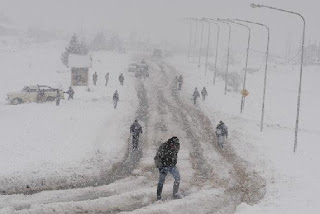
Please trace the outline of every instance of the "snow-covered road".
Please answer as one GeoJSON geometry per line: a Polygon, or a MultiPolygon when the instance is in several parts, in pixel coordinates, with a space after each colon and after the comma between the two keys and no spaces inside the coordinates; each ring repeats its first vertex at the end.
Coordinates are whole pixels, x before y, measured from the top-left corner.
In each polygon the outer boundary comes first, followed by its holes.
{"type": "MultiPolygon", "coordinates": [[[[140,151],[136,153],[128,153],[122,162],[114,164],[111,170],[101,175],[101,180],[83,184],[88,187],[65,190],[45,191],[31,195],[19,195],[5,196],[1,202],[1,213],[120,213],[124,212],[139,213],[234,213],[237,206],[243,202],[253,204],[262,199],[265,193],[265,180],[249,168],[245,161],[237,155],[230,144],[222,151],[217,146],[212,124],[206,115],[182,95],[183,91],[177,91],[172,83],[175,77],[179,74],[178,70],[164,62],[150,59],[148,63],[150,67],[150,77],[146,79],[137,79],[136,89],[139,100],[139,106],[135,116],[143,122],[144,133],[140,143],[140,151]],[[178,155],[178,166],[182,178],[179,192],[185,197],[179,200],[171,200],[173,179],[168,175],[164,188],[163,201],[155,201],[158,172],[154,165],[153,158],[159,145],[172,136],[180,137],[181,149],[178,155]]],[[[128,139],[128,147],[130,144],[130,139],[128,139]]]]}

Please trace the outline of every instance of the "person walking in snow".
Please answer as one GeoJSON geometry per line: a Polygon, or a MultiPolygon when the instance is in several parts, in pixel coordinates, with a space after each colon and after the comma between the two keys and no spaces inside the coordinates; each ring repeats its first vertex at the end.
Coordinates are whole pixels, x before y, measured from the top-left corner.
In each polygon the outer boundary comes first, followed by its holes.
{"type": "Polygon", "coordinates": [[[120,84],[123,85],[124,81],[124,77],[122,73],[121,73],[119,77],[120,84]]]}
{"type": "Polygon", "coordinates": [[[113,95],[113,99],[114,107],[115,109],[117,107],[117,103],[119,100],[119,95],[117,89],[113,95]]]}
{"type": "Polygon", "coordinates": [[[176,76],[173,82],[173,86],[176,91],[178,88],[178,76],[176,76]]]}
{"type": "Polygon", "coordinates": [[[205,87],[203,87],[203,89],[201,91],[202,100],[204,101],[206,96],[208,95],[207,91],[205,87]]]}
{"type": "Polygon", "coordinates": [[[178,90],[182,90],[181,89],[183,82],[183,77],[181,74],[178,79],[178,90]]]}
{"type": "Polygon", "coordinates": [[[133,150],[136,150],[138,147],[140,133],[141,134],[143,133],[141,125],[139,124],[137,118],[132,125],[130,127],[130,132],[132,135],[132,145],[133,150]]]}
{"type": "Polygon", "coordinates": [[[59,106],[60,104],[61,96],[59,91],[57,91],[56,98],[56,106],[59,106]]]}
{"type": "Polygon", "coordinates": [[[107,86],[109,79],[109,71],[105,76],[105,82],[106,80],[105,85],[106,86],[107,86]]]}
{"type": "Polygon", "coordinates": [[[194,104],[196,104],[196,101],[198,97],[200,97],[199,91],[198,90],[196,86],[194,93],[193,94],[194,104]]]}
{"type": "Polygon", "coordinates": [[[216,128],[216,135],[218,139],[218,146],[219,144],[220,148],[223,148],[224,144],[225,138],[228,138],[228,131],[227,127],[224,123],[223,121],[220,121],[216,128]]]}
{"type": "Polygon", "coordinates": [[[45,98],[45,93],[43,89],[40,89],[37,93],[37,102],[44,102],[45,98]]]}
{"type": "Polygon", "coordinates": [[[162,191],[164,182],[167,175],[169,173],[173,176],[174,180],[173,191],[173,198],[176,199],[181,198],[181,197],[178,193],[179,186],[180,182],[180,176],[178,168],[176,167],[177,161],[177,155],[180,149],[180,145],[179,140],[177,137],[173,137],[169,139],[168,140],[168,141],[162,144],[161,145],[158,150],[155,157],[154,158],[157,169],[158,167],[159,173],[159,179],[157,187],[157,200],[161,200],[162,191]]]}
{"type": "Polygon", "coordinates": [[[98,77],[97,73],[96,71],[93,75],[93,84],[96,85],[98,77]]]}
{"type": "Polygon", "coordinates": [[[67,92],[64,92],[68,94],[68,100],[73,99],[74,93],[74,91],[71,86],[70,86],[67,92]]]}

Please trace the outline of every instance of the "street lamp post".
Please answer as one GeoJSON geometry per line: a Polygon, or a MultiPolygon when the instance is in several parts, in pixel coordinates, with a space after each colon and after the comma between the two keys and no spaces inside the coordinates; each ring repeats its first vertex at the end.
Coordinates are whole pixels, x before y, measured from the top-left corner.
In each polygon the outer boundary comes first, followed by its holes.
{"type": "Polygon", "coordinates": [[[196,25],[195,30],[194,45],[193,50],[193,64],[195,62],[196,50],[197,35],[197,31],[198,25],[197,19],[192,18],[194,19],[191,20],[195,21],[196,25]]]}
{"type": "Polygon", "coordinates": [[[190,60],[191,51],[191,47],[192,33],[192,26],[193,18],[190,18],[188,17],[183,19],[189,21],[189,36],[188,51],[188,60],[190,60]]]}
{"type": "Polygon", "coordinates": [[[217,34],[216,49],[215,62],[215,68],[213,81],[213,85],[215,85],[216,76],[217,72],[217,61],[218,55],[219,41],[220,27],[218,23],[217,24],[216,20],[212,19],[209,19],[210,21],[216,25],[217,25],[218,29],[217,34]]]}
{"type": "Polygon", "coordinates": [[[191,48],[191,44],[192,30],[192,21],[190,21],[189,32],[189,38],[188,53],[188,60],[190,60],[190,54],[191,48]]]}
{"type": "Polygon", "coordinates": [[[231,25],[227,22],[224,21],[220,19],[218,19],[216,20],[220,22],[228,25],[229,32],[228,37],[228,45],[227,60],[227,64],[225,76],[225,87],[224,94],[226,95],[227,90],[228,74],[229,60],[230,48],[231,32],[231,25]]]}
{"type": "MultiPolygon", "coordinates": [[[[251,30],[248,26],[240,23],[238,23],[228,19],[227,21],[228,21],[234,24],[242,26],[246,28],[247,28],[248,32],[248,41],[247,46],[246,59],[245,70],[243,84],[243,90],[245,90],[246,84],[246,80],[248,64],[249,51],[250,47],[251,30]]],[[[241,98],[240,113],[242,113],[244,106],[245,100],[245,96],[242,95],[241,98]]]]}
{"type": "Polygon", "coordinates": [[[206,55],[205,70],[205,75],[206,77],[207,65],[208,61],[208,57],[210,42],[210,35],[211,31],[210,26],[210,22],[208,21],[206,20],[208,19],[202,18],[203,21],[207,22],[208,26],[208,35],[207,46],[206,55]]]}
{"type": "Polygon", "coordinates": [[[198,20],[200,21],[202,26],[201,31],[200,45],[199,50],[199,56],[198,67],[200,67],[201,59],[202,44],[203,36],[203,31],[204,25],[202,21],[203,20],[198,20]]]}
{"type": "Polygon", "coordinates": [[[298,91],[297,108],[296,120],[295,127],[295,133],[294,146],[294,150],[293,150],[295,153],[297,146],[297,141],[299,122],[300,107],[301,89],[302,81],[303,65],[304,49],[305,31],[305,21],[304,17],[300,14],[296,12],[286,10],[268,6],[256,4],[251,3],[253,4],[249,5],[253,8],[266,8],[280,11],[297,15],[302,19],[303,23],[302,43],[301,46],[301,54],[300,71],[300,75],[298,91]]]}
{"type": "Polygon", "coordinates": [[[264,116],[265,100],[266,88],[267,80],[267,76],[268,64],[269,50],[270,32],[269,28],[265,25],[260,23],[253,22],[245,20],[235,19],[238,21],[244,22],[252,24],[254,24],[265,27],[267,30],[267,40],[266,55],[265,66],[264,81],[263,94],[262,107],[261,116],[260,131],[263,131],[263,129],[264,116]]]}

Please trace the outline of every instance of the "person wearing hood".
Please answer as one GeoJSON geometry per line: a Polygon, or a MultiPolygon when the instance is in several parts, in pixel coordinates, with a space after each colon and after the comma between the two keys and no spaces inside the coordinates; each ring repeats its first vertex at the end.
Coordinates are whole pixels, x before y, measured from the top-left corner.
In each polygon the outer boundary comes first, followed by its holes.
{"type": "Polygon", "coordinates": [[[176,166],[178,157],[177,155],[180,149],[180,145],[179,140],[178,138],[174,136],[160,146],[154,158],[156,167],[158,168],[159,172],[159,179],[157,187],[157,200],[161,200],[162,191],[164,182],[167,175],[169,173],[173,176],[174,180],[173,191],[173,198],[176,199],[181,198],[181,197],[178,193],[179,186],[180,182],[180,176],[178,168],[176,166]]]}

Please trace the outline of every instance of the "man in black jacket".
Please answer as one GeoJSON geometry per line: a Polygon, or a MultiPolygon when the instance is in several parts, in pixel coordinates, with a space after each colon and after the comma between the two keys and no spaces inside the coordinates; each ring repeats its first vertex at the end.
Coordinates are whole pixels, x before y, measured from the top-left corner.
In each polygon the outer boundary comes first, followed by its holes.
{"type": "Polygon", "coordinates": [[[68,96],[68,100],[73,99],[74,93],[74,91],[71,86],[70,86],[68,91],[64,93],[66,93],[70,96],[68,96]]]}
{"type": "Polygon", "coordinates": [[[228,129],[226,125],[225,125],[223,121],[220,121],[216,128],[216,135],[218,139],[218,145],[222,148],[223,148],[225,139],[225,137],[228,138],[228,129]]]}
{"type": "Polygon", "coordinates": [[[168,140],[168,141],[164,143],[160,146],[154,159],[155,161],[156,166],[159,170],[159,180],[157,188],[157,200],[160,200],[165,179],[168,173],[171,173],[175,181],[174,180],[173,191],[173,198],[178,199],[176,198],[181,198],[178,192],[180,181],[180,176],[178,168],[176,167],[177,161],[177,153],[179,152],[180,146],[179,140],[177,137],[173,137],[169,139],[168,140]]]}
{"type": "Polygon", "coordinates": [[[142,128],[137,119],[136,119],[132,125],[130,127],[130,132],[132,135],[132,140],[133,150],[136,150],[138,147],[140,133],[141,134],[143,133],[142,128]]]}

